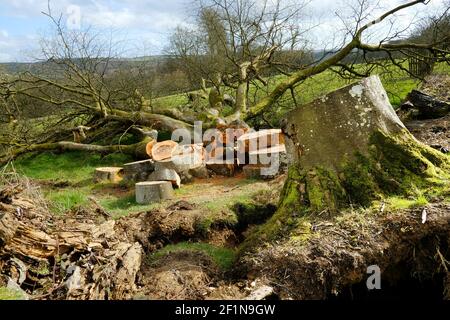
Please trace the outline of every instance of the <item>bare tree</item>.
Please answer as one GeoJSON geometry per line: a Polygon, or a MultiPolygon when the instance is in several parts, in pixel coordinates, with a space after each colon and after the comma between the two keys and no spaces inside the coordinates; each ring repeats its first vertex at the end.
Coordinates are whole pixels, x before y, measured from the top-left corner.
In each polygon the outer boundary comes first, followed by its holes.
{"type": "MultiPolygon", "coordinates": [[[[356,50],[360,50],[364,54],[372,52],[381,52],[385,53],[392,63],[402,69],[406,70],[395,58],[394,54],[399,52],[410,55],[417,54],[418,50],[426,50],[430,52],[434,55],[444,60],[448,60],[449,51],[441,47],[442,43],[450,41],[450,36],[446,35],[442,38],[438,40],[424,43],[420,43],[412,41],[390,42],[385,41],[391,37],[387,37],[377,43],[364,43],[363,36],[370,28],[383,22],[400,11],[418,5],[425,5],[427,1],[421,0],[417,0],[408,2],[389,10],[377,18],[362,24],[361,25],[362,17],[357,19],[358,22],[353,32],[350,33],[350,41],[332,55],[312,65],[298,70],[279,84],[268,96],[262,99],[247,112],[244,119],[249,119],[261,114],[287,91],[293,88],[300,82],[335,66],[340,66],[356,76],[362,76],[356,69],[343,64],[342,61],[356,50]]],[[[364,6],[365,1],[361,1],[361,6],[364,6]]]]}
{"type": "Polygon", "coordinates": [[[237,114],[246,112],[249,99],[249,84],[258,83],[266,86],[267,82],[264,78],[264,73],[270,69],[277,69],[281,71],[283,67],[289,66],[293,68],[300,66],[294,63],[302,53],[304,49],[298,22],[299,17],[304,4],[298,2],[294,5],[289,5],[284,1],[280,0],[248,1],[210,0],[201,2],[199,19],[195,30],[178,29],[172,39],[172,45],[177,56],[192,70],[198,70],[201,77],[207,79],[212,88],[211,93],[218,97],[210,96],[211,100],[218,100],[209,104],[213,106],[221,102],[221,86],[235,92],[235,110],[237,114]],[[292,54],[275,54],[284,51],[292,54]]]}

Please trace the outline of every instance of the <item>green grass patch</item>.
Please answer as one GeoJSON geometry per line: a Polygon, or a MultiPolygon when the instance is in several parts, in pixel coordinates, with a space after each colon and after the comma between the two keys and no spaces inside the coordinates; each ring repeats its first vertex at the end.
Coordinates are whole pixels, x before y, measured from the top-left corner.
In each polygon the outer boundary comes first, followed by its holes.
{"type": "Polygon", "coordinates": [[[58,214],[62,214],[76,206],[81,206],[87,203],[88,199],[89,191],[84,189],[64,189],[56,191],[50,190],[44,193],[46,199],[50,201],[50,208],[53,212],[58,214]]]}
{"type": "Polygon", "coordinates": [[[168,245],[154,253],[149,256],[149,263],[155,263],[161,258],[169,254],[174,252],[185,251],[193,251],[202,252],[208,255],[223,271],[228,270],[231,268],[235,260],[236,254],[235,250],[221,247],[217,247],[206,243],[198,243],[183,242],[176,244],[172,245],[168,245]]]}
{"type": "Polygon", "coordinates": [[[428,204],[429,203],[425,196],[419,196],[419,197],[412,199],[403,198],[397,197],[391,197],[386,200],[386,202],[389,208],[394,210],[411,208],[424,206],[428,204]]]}
{"type": "Polygon", "coordinates": [[[10,289],[5,287],[0,287],[0,300],[24,300],[25,298],[21,292],[17,290],[10,289]]]}
{"type": "Polygon", "coordinates": [[[103,208],[107,211],[112,214],[115,219],[126,216],[132,213],[154,210],[158,208],[163,206],[163,203],[155,203],[147,205],[141,205],[135,202],[135,195],[130,195],[123,197],[110,197],[102,199],[99,201],[103,208]]]}
{"type": "Polygon", "coordinates": [[[68,151],[60,154],[57,154],[49,152],[45,152],[37,155],[29,155],[15,161],[15,166],[18,172],[34,179],[49,180],[62,180],[74,183],[79,183],[89,179],[89,182],[92,178],[96,167],[117,166],[131,161],[131,157],[120,153],[113,154],[103,157],[97,154],[92,154],[84,152],[68,151]]]}

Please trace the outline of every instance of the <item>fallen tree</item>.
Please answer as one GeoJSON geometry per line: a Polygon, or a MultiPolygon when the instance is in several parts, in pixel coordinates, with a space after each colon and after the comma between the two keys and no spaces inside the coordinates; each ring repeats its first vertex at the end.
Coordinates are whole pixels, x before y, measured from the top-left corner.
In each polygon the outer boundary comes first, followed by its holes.
{"type": "MultiPolygon", "coordinates": [[[[10,155],[53,149],[74,149],[91,151],[92,148],[61,142],[60,130],[45,139],[30,136],[27,129],[23,138],[21,132],[15,132],[17,121],[24,121],[20,116],[19,98],[29,101],[38,101],[54,108],[62,108],[58,121],[48,126],[73,127],[74,122],[79,126],[97,128],[86,132],[87,140],[109,124],[114,122],[123,132],[136,133],[129,128],[141,126],[141,130],[152,129],[170,132],[182,128],[193,130],[192,122],[198,119],[205,121],[203,128],[219,125],[228,125],[235,121],[249,120],[261,116],[271,108],[277,100],[304,80],[331,68],[340,69],[356,77],[364,76],[357,71],[355,65],[346,65],[341,62],[357,49],[364,53],[381,51],[386,53],[394,65],[402,70],[402,66],[395,58],[395,54],[413,55],[418,50],[426,50],[443,61],[450,55],[444,44],[450,40],[448,34],[429,43],[415,43],[411,40],[393,43],[383,41],[377,44],[363,43],[363,33],[374,25],[379,24],[398,12],[413,6],[426,3],[422,0],[415,0],[396,7],[370,22],[362,24],[363,18],[358,16],[358,27],[352,35],[352,40],[334,53],[309,65],[299,66],[297,71],[290,73],[270,92],[253,106],[247,106],[242,91],[248,91],[250,79],[262,79],[261,70],[271,63],[272,56],[279,50],[278,46],[266,46],[265,50],[248,61],[243,61],[246,76],[237,83],[237,100],[235,113],[225,117],[219,112],[192,111],[186,112],[161,110],[159,114],[148,108],[148,101],[132,83],[128,82],[117,85],[107,73],[112,59],[110,46],[105,51],[87,50],[80,52],[77,48],[90,48],[98,39],[84,32],[78,36],[64,30],[60,20],[53,18],[50,9],[47,15],[53,22],[56,28],[56,35],[54,41],[44,42],[43,53],[48,67],[57,71],[57,75],[34,74],[27,72],[17,77],[7,77],[0,82],[0,95],[11,119],[8,131],[12,132],[4,139],[0,139],[0,143],[10,155]],[[48,141],[56,144],[47,145],[48,141]],[[18,149],[17,153],[10,149],[18,149]]],[[[93,148],[104,152],[122,150],[133,154],[132,147],[113,146],[106,148],[93,148]]],[[[220,2],[213,2],[212,8],[229,12],[229,8],[221,8],[220,2]]],[[[234,47],[224,52],[240,52],[239,48],[234,47]]],[[[236,63],[235,57],[230,57],[231,61],[236,63]]],[[[215,46],[226,45],[220,42],[215,46]]],[[[280,28],[275,34],[282,32],[280,28]]],[[[135,77],[136,82],[140,77],[135,77]]]]}

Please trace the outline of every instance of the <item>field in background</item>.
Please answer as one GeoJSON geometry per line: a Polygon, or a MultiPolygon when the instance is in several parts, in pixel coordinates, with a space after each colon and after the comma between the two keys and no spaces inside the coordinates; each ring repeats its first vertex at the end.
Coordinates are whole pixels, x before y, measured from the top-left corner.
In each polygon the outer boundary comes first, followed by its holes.
{"type": "MultiPolygon", "coordinates": [[[[356,81],[355,79],[347,80],[342,78],[331,70],[327,71],[312,77],[297,86],[295,90],[297,103],[302,104],[310,102],[319,97],[332,91],[356,81]]],[[[411,78],[406,72],[395,67],[391,66],[386,70],[381,69],[375,70],[374,74],[379,74],[383,84],[389,96],[391,104],[395,107],[401,104],[411,90],[416,88],[420,84],[419,80],[411,78]]],[[[153,104],[156,111],[188,104],[188,99],[186,94],[178,94],[158,98],[154,100],[153,104]]],[[[268,87],[257,90],[255,86],[251,86],[249,93],[250,97],[262,98],[268,92],[274,89],[287,76],[281,75],[268,78],[268,87]]],[[[292,99],[290,93],[286,93],[280,101],[278,112],[285,112],[295,106],[292,99]]],[[[434,72],[439,73],[450,74],[450,65],[443,63],[436,65],[434,72]]],[[[361,65],[361,71],[365,67],[361,65]]]]}

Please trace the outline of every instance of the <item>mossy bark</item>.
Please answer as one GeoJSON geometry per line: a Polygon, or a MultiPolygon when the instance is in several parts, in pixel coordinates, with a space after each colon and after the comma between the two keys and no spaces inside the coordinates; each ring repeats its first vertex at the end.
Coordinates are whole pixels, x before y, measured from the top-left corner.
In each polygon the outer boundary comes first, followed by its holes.
{"type": "Polygon", "coordinates": [[[392,195],[404,197],[417,196],[425,190],[450,183],[450,157],[443,154],[417,141],[402,124],[389,103],[386,93],[382,87],[378,77],[369,77],[360,82],[338,90],[294,111],[289,115],[284,130],[288,138],[288,144],[292,162],[281,196],[278,209],[274,216],[251,237],[250,242],[256,239],[271,239],[278,235],[283,236],[294,233],[308,234],[307,225],[310,216],[328,216],[337,215],[342,210],[351,206],[370,207],[373,201],[392,195]]]}

